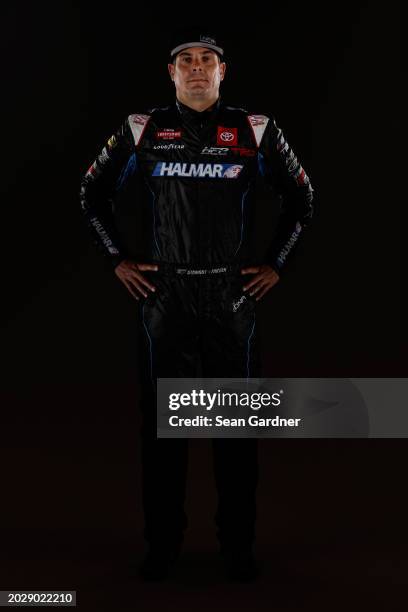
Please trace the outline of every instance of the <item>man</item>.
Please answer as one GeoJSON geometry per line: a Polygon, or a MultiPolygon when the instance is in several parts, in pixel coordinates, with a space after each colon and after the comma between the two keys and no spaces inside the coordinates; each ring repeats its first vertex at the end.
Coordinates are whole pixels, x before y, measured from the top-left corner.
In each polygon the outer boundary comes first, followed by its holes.
{"type": "MultiPolygon", "coordinates": [[[[168,69],[176,90],[176,101],[169,106],[130,116],[109,140],[82,180],[81,193],[82,210],[97,242],[112,263],[116,275],[140,304],[142,343],[141,359],[143,428],[142,435],[143,498],[145,518],[145,536],[151,548],[140,571],[146,579],[162,579],[179,552],[187,522],[184,507],[188,439],[157,439],[155,396],[157,377],[196,377],[198,364],[204,377],[251,377],[260,375],[256,341],[255,317],[256,303],[278,282],[282,269],[311,216],[313,191],[308,177],[273,119],[221,103],[219,89],[226,72],[223,50],[213,36],[194,28],[180,37],[172,47],[168,69]],[[146,259],[136,261],[128,256],[114,225],[111,205],[115,194],[133,176],[140,177],[145,186],[151,208],[151,249],[146,259]],[[255,177],[260,173],[277,191],[284,202],[275,236],[263,263],[259,265],[252,260],[249,238],[255,177]]],[[[218,502],[216,517],[218,539],[229,576],[239,580],[250,580],[257,572],[252,549],[255,536],[255,498],[258,475],[256,439],[212,439],[218,502]]]]}

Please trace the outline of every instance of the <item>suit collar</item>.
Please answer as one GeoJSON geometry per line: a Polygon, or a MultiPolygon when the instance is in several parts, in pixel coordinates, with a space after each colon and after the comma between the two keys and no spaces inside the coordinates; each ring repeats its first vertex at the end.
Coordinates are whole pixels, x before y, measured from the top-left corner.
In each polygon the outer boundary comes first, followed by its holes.
{"type": "Polygon", "coordinates": [[[208,122],[216,116],[220,108],[221,104],[221,97],[219,97],[212,107],[213,108],[207,110],[201,111],[197,111],[186,105],[176,98],[176,102],[175,102],[177,110],[184,120],[189,121],[200,123],[208,122]]]}

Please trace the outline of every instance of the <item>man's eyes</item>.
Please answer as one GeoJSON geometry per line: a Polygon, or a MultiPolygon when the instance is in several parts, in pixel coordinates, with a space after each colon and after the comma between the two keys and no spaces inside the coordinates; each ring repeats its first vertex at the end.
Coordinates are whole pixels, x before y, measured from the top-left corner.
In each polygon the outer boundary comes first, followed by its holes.
{"type": "MultiPolygon", "coordinates": [[[[183,58],[185,62],[190,63],[192,60],[192,58],[187,56],[186,56],[183,58]]],[[[203,56],[201,60],[207,62],[210,58],[209,56],[203,56]]]]}

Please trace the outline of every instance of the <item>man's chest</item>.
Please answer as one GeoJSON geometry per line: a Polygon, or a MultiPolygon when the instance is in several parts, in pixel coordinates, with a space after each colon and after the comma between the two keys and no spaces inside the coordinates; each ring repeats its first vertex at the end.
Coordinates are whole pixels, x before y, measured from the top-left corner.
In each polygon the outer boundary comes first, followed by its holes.
{"type": "Polygon", "coordinates": [[[257,152],[256,146],[253,141],[249,128],[244,125],[231,122],[219,121],[203,123],[195,122],[190,123],[165,120],[163,123],[151,122],[139,144],[137,153],[139,161],[150,166],[158,162],[222,164],[239,164],[245,166],[255,159],[257,152]]]}

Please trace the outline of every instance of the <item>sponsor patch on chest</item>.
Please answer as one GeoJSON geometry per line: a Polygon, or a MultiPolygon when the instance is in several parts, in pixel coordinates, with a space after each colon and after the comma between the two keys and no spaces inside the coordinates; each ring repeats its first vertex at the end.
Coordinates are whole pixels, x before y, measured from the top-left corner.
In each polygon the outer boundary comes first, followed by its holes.
{"type": "Polygon", "coordinates": [[[217,145],[224,146],[236,146],[238,143],[238,128],[227,128],[218,126],[217,133],[217,145]]]}
{"type": "Polygon", "coordinates": [[[231,154],[239,155],[241,157],[252,157],[256,155],[256,150],[248,148],[240,147],[204,147],[201,152],[202,155],[225,156],[231,154]]]}
{"type": "Polygon", "coordinates": [[[242,303],[246,301],[246,297],[247,296],[243,295],[237,300],[232,302],[232,308],[233,312],[235,312],[239,309],[242,304],[242,303]]]}
{"type": "Polygon", "coordinates": [[[196,178],[224,178],[233,179],[238,178],[244,165],[234,164],[223,164],[201,163],[158,162],[153,171],[152,176],[158,176],[162,177],[167,176],[171,177],[196,178]]]}
{"type": "Polygon", "coordinates": [[[166,129],[164,130],[160,130],[156,132],[156,139],[171,140],[176,139],[180,139],[181,137],[181,130],[166,129]]]}

